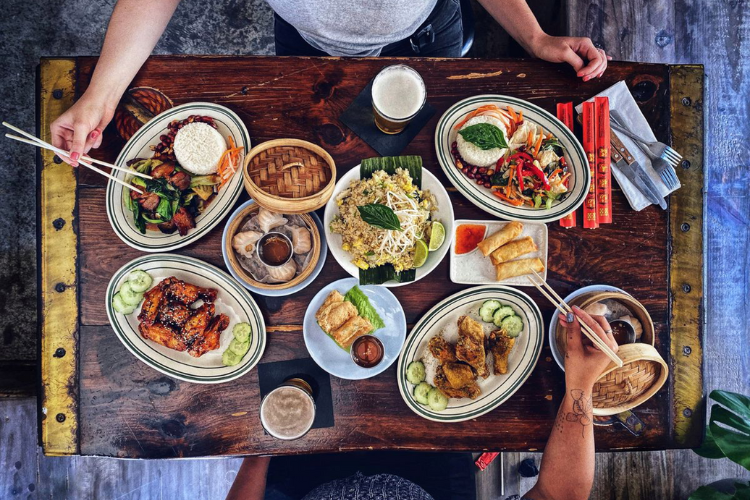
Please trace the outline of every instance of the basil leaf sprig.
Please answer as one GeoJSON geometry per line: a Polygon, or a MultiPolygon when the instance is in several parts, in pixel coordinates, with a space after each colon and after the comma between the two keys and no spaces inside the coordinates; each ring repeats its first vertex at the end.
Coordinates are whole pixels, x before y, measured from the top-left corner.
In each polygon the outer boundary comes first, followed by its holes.
{"type": "Polygon", "coordinates": [[[477,146],[483,150],[488,150],[496,148],[507,148],[508,146],[504,135],[500,129],[496,126],[488,123],[478,123],[459,130],[459,134],[467,141],[477,146]]]}
{"type": "Polygon", "coordinates": [[[387,230],[401,230],[401,224],[395,212],[389,207],[382,204],[374,203],[357,207],[363,221],[375,227],[387,230]]]}

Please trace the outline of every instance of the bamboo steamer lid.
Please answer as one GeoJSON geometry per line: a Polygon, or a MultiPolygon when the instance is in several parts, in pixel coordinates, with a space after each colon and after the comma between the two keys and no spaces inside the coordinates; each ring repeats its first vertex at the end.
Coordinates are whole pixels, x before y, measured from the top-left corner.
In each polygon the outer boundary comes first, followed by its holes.
{"type": "Polygon", "coordinates": [[[308,278],[314,269],[320,257],[321,237],[317,226],[311,216],[307,214],[300,214],[311,234],[312,254],[309,259],[306,267],[296,276],[290,281],[283,283],[263,283],[255,280],[250,273],[245,270],[240,264],[235,251],[231,243],[233,238],[247,218],[252,216],[258,211],[260,207],[257,203],[253,203],[245,208],[231,221],[226,230],[227,234],[225,251],[231,267],[243,281],[257,288],[268,290],[278,290],[287,289],[296,285],[308,278]]]}
{"type": "Polygon", "coordinates": [[[325,205],[332,195],[335,186],[336,168],[332,157],[322,148],[312,143],[296,139],[278,139],[262,143],[254,147],[246,156],[243,171],[243,180],[246,191],[259,205],[274,212],[292,214],[301,214],[313,211],[325,205]]]}

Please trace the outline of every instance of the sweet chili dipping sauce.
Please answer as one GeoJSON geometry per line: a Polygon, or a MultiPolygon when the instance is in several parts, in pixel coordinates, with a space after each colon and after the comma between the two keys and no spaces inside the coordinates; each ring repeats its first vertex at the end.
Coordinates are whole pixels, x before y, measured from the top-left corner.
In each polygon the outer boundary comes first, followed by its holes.
{"type": "Polygon", "coordinates": [[[292,254],[292,244],[286,236],[280,233],[268,233],[260,239],[258,246],[258,254],[261,260],[266,264],[272,266],[280,266],[286,263],[290,258],[292,254]]]}
{"type": "Polygon", "coordinates": [[[486,231],[486,226],[482,225],[466,224],[460,224],[456,230],[456,234],[455,253],[458,255],[468,253],[477,248],[477,245],[484,239],[486,231]]]}
{"type": "Polygon", "coordinates": [[[382,361],[384,352],[383,345],[379,339],[371,335],[364,335],[355,340],[351,347],[351,355],[353,360],[356,364],[365,368],[372,368],[382,361]]]}

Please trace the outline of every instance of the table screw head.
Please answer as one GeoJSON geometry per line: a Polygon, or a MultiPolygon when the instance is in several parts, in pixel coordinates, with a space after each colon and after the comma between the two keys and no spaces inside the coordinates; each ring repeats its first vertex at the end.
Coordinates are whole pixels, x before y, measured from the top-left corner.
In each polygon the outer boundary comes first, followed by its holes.
{"type": "Polygon", "coordinates": [[[52,94],[55,99],[61,99],[63,95],[63,91],[60,89],[55,89],[52,94]]]}
{"type": "Polygon", "coordinates": [[[55,292],[56,290],[59,294],[60,293],[64,292],[66,288],[64,283],[57,283],[55,286],[55,292]]]}
{"type": "Polygon", "coordinates": [[[56,164],[61,164],[63,161],[59,156],[55,154],[53,157],[53,162],[56,164]]]}
{"type": "Polygon", "coordinates": [[[64,357],[66,353],[65,349],[63,348],[57,348],[54,354],[53,353],[53,357],[60,358],[64,357]]]}
{"type": "Polygon", "coordinates": [[[687,284],[683,284],[682,289],[684,293],[690,293],[691,289],[691,287],[690,285],[686,283],[687,284]]]}
{"type": "Polygon", "coordinates": [[[689,169],[691,165],[689,160],[682,160],[681,165],[683,169],[689,169]]]}
{"type": "Polygon", "coordinates": [[[243,88],[241,90],[241,94],[243,95],[247,95],[249,88],[247,86],[243,86],[243,88]]]}
{"type": "Polygon", "coordinates": [[[64,422],[66,420],[66,416],[62,413],[58,413],[56,416],[56,420],[60,423],[64,422]]]}
{"type": "Polygon", "coordinates": [[[65,223],[65,220],[61,218],[58,218],[53,221],[53,226],[56,230],[60,230],[64,227],[65,223]]]}
{"type": "Polygon", "coordinates": [[[683,354],[686,356],[690,355],[692,351],[691,347],[687,346],[684,346],[683,349],[683,354]]]}
{"type": "Polygon", "coordinates": [[[690,230],[690,226],[689,223],[682,223],[680,227],[683,232],[687,232],[690,230]]]}
{"type": "Polygon", "coordinates": [[[689,408],[685,408],[687,409],[684,409],[682,413],[683,413],[684,416],[689,418],[690,417],[692,416],[692,410],[689,408]]]}
{"type": "Polygon", "coordinates": [[[681,101],[684,106],[690,106],[692,103],[691,99],[688,97],[683,97],[681,101]]]}

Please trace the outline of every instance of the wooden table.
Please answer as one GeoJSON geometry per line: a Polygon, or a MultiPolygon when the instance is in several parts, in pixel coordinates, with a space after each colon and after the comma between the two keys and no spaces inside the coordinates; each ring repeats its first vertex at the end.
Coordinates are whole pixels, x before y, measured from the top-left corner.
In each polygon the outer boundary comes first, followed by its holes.
{"type": "MultiPolygon", "coordinates": [[[[501,407],[475,420],[452,424],[429,423],[410,411],[400,397],[395,378],[395,365],[379,376],[361,382],[331,378],[336,426],[311,431],[305,438],[287,443],[263,434],[258,417],[259,395],[257,369],[235,382],[211,386],[176,381],[153,370],[133,357],[112,333],[103,304],[106,285],[115,269],[141,254],[122,243],[110,228],[104,209],[105,179],[84,169],[73,170],[44,151],[39,162],[40,319],[42,374],[39,408],[41,442],[47,455],[77,454],[143,458],[256,454],[285,454],[372,449],[439,450],[542,450],[547,439],[563,392],[563,377],[546,344],[535,370],[520,390],[501,407]]],[[[588,284],[605,283],[624,288],[648,308],[656,326],[656,347],[672,369],[666,386],[636,411],[647,427],[639,439],[617,426],[596,427],[597,450],[659,449],[697,446],[704,426],[702,375],[703,68],[614,62],[602,79],[584,84],[567,67],[526,60],[409,60],[424,77],[436,114],[403,153],[422,155],[425,166],[450,186],[436,161],[433,137],[439,115],[458,100],[476,94],[497,93],[522,97],[553,112],[557,101],[579,101],[625,79],[659,139],[670,142],[686,156],[678,174],[684,186],[671,197],[668,212],[652,206],[638,213],[631,210],[617,186],[613,189],[614,224],[596,230],[564,229],[549,223],[549,281],[562,296],[588,284]]],[[[377,70],[393,61],[376,59],[231,57],[152,57],[131,85],[157,87],[177,103],[206,100],[230,107],[245,121],[254,144],[274,138],[295,137],[318,143],[332,154],[341,174],[375,153],[337,119],[377,70]]],[[[307,357],[300,323],[311,297],[325,284],[347,276],[330,255],[321,274],[308,288],[278,303],[256,297],[264,309],[269,341],[262,362],[307,357]]],[[[97,59],[42,59],[40,70],[39,128],[43,138],[49,139],[49,124],[85,90],[97,59]]],[[[426,280],[393,290],[403,306],[410,326],[436,302],[465,287],[449,281],[447,258],[426,280]]],[[[177,251],[223,267],[220,225],[198,242],[177,251]]],[[[450,187],[456,218],[491,219],[450,187]]],[[[95,155],[111,162],[124,143],[109,129],[107,139],[95,155]]],[[[546,323],[553,309],[534,289],[524,288],[541,307],[546,323]]]]}

